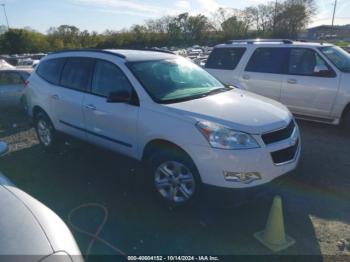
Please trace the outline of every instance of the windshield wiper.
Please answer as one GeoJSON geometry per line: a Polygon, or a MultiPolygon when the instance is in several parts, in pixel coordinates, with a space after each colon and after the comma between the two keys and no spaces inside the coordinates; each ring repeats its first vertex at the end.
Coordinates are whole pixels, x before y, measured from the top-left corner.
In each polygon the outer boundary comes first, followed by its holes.
{"type": "Polygon", "coordinates": [[[203,94],[199,94],[201,95],[195,95],[187,97],[184,97],[172,99],[164,100],[160,100],[159,103],[164,104],[168,104],[179,103],[188,101],[201,98],[204,97],[203,94]]]}
{"type": "Polygon", "coordinates": [[[214,95],[219,93],[226,92],[234,89],[230,88],[231,87],[222,87],[224,88],[220,88],[212,90],[202,95],[205,96],[214,95]]]}
{"type": "Polygon", "coordinates": [[[175,99],[163,100],[159,101],[159,103],[163,104],[167,104],[178,103],[192,100],[197,99],[203,98],[208,96],[213,95],[224,92],[228,91],[233,90],[233,88],[227,87],[222,87],[224,88],[220,88],[212,90],[206,93],[202,93],[186,97],[176,98],[175,99]]]}

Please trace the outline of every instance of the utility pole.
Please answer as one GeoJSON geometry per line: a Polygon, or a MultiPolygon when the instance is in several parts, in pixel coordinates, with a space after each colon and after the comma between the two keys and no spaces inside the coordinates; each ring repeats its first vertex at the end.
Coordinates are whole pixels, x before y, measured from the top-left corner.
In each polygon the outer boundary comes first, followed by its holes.
{"type": "Polygon", "coordinates": [[[278,0],[276,0],[275,3],[274,17],[273,26],[273,30],[275,31],[276,24],[277,12],[278,0]]]}
{"type": "Polygon", "coordinates": [[[275,37],[276,29],[276,24],[277,12],[278,0],[276,0],[275,3],[275,7],[273,21],[273,33],[275,37]]]}
{"type": "Polygon", "coordinates": [[[5,4],[1,4],[1,5],[3,8],[3,9],[5,16],[7,24],[8,30],[10,29],[9,24],[8,17],[7,16],[5,4]]]}
{"type": "Polygon", "coordinates": [[[334,29],[334,24],[335,16],[337,5],[337,0],[335,0],[333,13],[332,22],[332,29],[334,29]]]}

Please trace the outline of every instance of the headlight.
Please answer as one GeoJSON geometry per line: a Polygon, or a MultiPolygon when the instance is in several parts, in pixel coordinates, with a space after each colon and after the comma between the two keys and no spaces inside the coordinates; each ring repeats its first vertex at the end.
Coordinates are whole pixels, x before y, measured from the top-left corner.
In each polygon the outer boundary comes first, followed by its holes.
{"type": "Polygon", "coordinates": [[[241,132],[230,129],[224,126],[219,125],[208,121],[203,121],[196,124],[197,127],[207,140],[213,148],[224,149],[249,149],[258,148],[259,146],[255,139],[251,135],[241,132]]]}

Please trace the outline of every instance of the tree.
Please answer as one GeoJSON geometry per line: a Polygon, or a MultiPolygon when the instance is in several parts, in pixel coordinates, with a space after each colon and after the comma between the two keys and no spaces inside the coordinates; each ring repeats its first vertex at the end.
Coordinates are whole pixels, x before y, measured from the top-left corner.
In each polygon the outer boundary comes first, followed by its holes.
{"type": "Polygon", "coordinates": [[[71,48],[81,48],[82,46],[80,40],[80,36],[81,32],[80,31],[77,27],[68,25],[62,25],[57,28],[50,28],[48,32],[48,39],[50,43],[57,43],[58,41],[62,41],[63,43],[64,48],[68,49],[71,48]]]}
{"type": "Polygon", "coordinates": [[[202,43],[206,38],[212,27],[207,17],[200,14],[195,16],[191,16],[187,13],[183,13],[170,20],[168,27],[168,32],[169,42],[174,45],[190,45],[196,43],[202,43]]]}
{"type": "Polygon", "coordinates": [[[107,31],[101,34],[96,32],[82,31],[73,25],[63,25],[49,29],[46,36],[29,28],[23,29],[16,29],[8,31],[6,27],[0,27],[0,51],[6,53],[43,52],[63,49],[88,48],[140,48],[160,46],[174,46],[183,47],[198,44],[202,45],[219,43],[232,39],[236,39],[256,37],[266,37],[297,38],[299,33],[307,26],[316,11],[314,0],[281,0],[276,4],[272,2],[249,7],[243,10],[223,8],[218,9],[210,18],[202,14],[194,15],[183,13],[176,16],[165,16],[158,19],[147,20],[144,24],[134,25],[128,29],[117,31],[107,31]]]}
{"type": "Polygon", "coordinates": [[[0,44],[2,53],[14,54],[29,53],[35,53],[45,51],[47,51],[48,47],[48,43],[44,35],[36,32],[29,31],[22,29],[9,29],[6,33],[2,35],[0,44]]]}
{"type": "Polygon", "coordinates": [[[297,38],[299,34],[306,26],[310,21],[312,17],[316,11],[315,6],[313,0],[288,0],[281,4],[280,3],[279,9],[276,15],[275,20],[274,36],[278,37],[282,37],[297,38]]]}
{"type": "Polygon", "coordinates": [[[164,34],[168,33],[169,25],[173,18],[174,17],[169,16],[165,16],[158,19],[151,19],[146,21],[146,26],[150,32],[164,34]]]}
{"type": "Polygon", "coordinates": [[[247,21],[251,21],[250,22],[254,30],[256,30],[258,35],[265,37],[269,37],[272,35],[274,22],[275,8],[275,4],[271,3],[267,3],[269,4],[261,4],[255,7],[256,6],[249,7],[245,9],[245,13],[247,17],[247,21]]]}
{"type": "Polygon", "coordinates": [[[232,16],[222,23],[222,28],[224,36],[225,39],[229,39],[242,38],[248,35],[249,24],[235,16],[232,16]]]}
{"type": "Polygon", "coordinates": [[[186,31],[188,39],[190,42],[195,43],[195,42],[202,43],[207,37],[208,32],[210,31],[211,25],[210,25],[207,17],[203,15],[199,14],[200,15],[192,16],[188,17],[186,28],[187,29],[186,31]]]}
{"type": "Polygon", "coordinates": [[[219,32],[223,30],[222,25],[225,21],[232,17],[237,16],[238,16],[239,10],[230,8],[223,8],[221,7],[215,12],[211,15],[210,23],[212,27],[213,28],[218,32],[219,32]]]}

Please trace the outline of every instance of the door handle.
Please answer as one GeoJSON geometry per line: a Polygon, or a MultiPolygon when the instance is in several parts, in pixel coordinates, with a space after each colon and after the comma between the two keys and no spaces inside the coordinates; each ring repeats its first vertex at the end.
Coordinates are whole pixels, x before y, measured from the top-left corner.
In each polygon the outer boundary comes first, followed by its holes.
{"type": "Polygon", "coordinates": [[[243,79],[246,80],[250,80],[250,76],[248,75],[243,75],[243,79]]]}
{"type": "Polygon", "coordinates": [[[297,80],[295,79],[289,79],[288,78],[287,83],[292,84],[297,84],[297,80]]]}
{"type": "Polygon", "coordinates": [[[88,105],[84,106],[88,109],[92,110],[96,110],[96,107],[95,106],[90,104],[91,105],[88,105]]]}
{"type": "Polygon", "coordinates": [[[59,95],[55,94],[56,95],[52,95],[52,99],[57,100],[61,99],[60,98],[59,95]]]}

